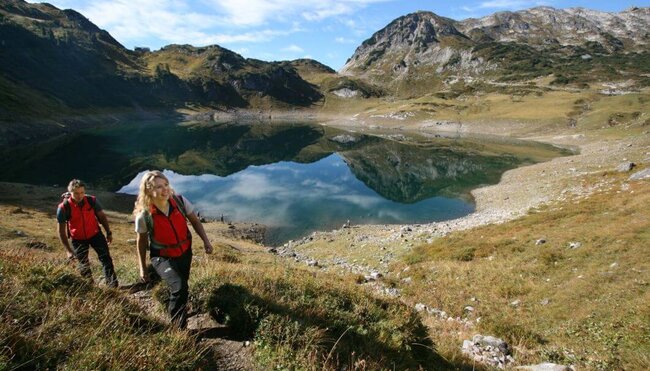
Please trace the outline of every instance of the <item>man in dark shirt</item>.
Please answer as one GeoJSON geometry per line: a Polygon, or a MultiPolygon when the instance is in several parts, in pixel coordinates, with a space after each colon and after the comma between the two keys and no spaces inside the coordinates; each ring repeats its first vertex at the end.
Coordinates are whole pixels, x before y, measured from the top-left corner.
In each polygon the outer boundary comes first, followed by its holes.
{"type": "Polygon", "coordinates": [[[86,196],[85,191],[85,184],[77,179],[73,179],[68,186],[68,193],[57,207],[58,236],[66,251],[68,258],[78,260],[80,273],[87,278],[92,279],[88,255],[90,246],[95,250],[102,265],[107,285],[111,287],[117,287],[118,283],[108,246],[112,241],[112,233],[106,216],[101,206],[94,196],[86,196]],[[106,232],[106,238],[99,227],[100,222],[106,232]],[[69,237],[73,241],[70,245],[69,237]]]}

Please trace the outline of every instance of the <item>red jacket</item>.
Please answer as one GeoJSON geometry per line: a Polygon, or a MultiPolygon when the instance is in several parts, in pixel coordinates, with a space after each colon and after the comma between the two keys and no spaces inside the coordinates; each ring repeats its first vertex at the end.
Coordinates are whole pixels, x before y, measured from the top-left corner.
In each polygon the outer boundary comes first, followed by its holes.
{"type": "Polygon", "coordinates": [[[185,217],[179,210],[177,205],[173,198],[169,198],[169,202],[172,208],[168,216],[163,213],[154,206],[152,207],[151,212],[153,223],[153,236],[150,236],[150,248],[151,256],[178,257],[187,251],[191,246],[191,234],[187,225],[185,217]]]}
{"type": "Polygon", "coordinates": [[[95,204],[95,196],[86,196],[79,206],[74,200],[66,200],[69,206],[69,210],[65,205],[66,201],[63,201],[59,206],[66,214],[67,218],[67,222],[71,238],[75,240],[88,240],[95,236],[99,231],[99,225],[93,205],[95,204]],[[67,209],[71,212],[67,215],[67,209]]]}

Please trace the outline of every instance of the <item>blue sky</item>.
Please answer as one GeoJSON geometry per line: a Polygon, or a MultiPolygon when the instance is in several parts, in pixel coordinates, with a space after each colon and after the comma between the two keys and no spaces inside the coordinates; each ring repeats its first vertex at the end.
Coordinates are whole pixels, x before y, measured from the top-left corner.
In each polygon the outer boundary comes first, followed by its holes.
{"type": "Polygon", "coordinates": [[[556,8],[583,7],[604,11],[616,12],[635,6],[650,6],[650,0],[634,1],[624,0],[493,0],[428,1],[420,0],[178,0],[47,0],[52,4],[62,9],[72,8],[83,14],[100,27],[106,30],[127,48],[142,46],[155,50],[172,43],[199,46],[214,44],[230,49],[246,57],[269,61],[313,58],[337,70],[341,68],[359,44],[397,17],[420,10],[425,10],[457,20],[488,15],[497,11],[509,10],[514,11],[541,5],[552,6],[556,8]]]}

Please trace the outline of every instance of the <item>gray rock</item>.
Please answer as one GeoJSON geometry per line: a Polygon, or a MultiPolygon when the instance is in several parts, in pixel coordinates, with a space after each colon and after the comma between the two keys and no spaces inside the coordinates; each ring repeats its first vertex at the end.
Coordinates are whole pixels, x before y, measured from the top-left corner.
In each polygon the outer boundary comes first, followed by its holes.
{"type": "Polygon", "coordinates": [[[536,371],[568,371],[572,370],[572,368],[564,365],[562,365],[551,363],[539,363],[541,364],[533,365],[529,365],[517,367],[517,369],[521,370],[536,371]]]}
{"type": "Polygon", "coordinates": [[[217,328],[221,326],[217,322],[212,319],[210,315],[206,313],[202,313],[204,314],[199,314],[192,316],[187,319],[187,329],[192,330],[197,330],[217,328]]]}
{"type": "Polygon", "coordinates": [[[26,237],[26,233],[20,230],[15,230],[14,232],[16,236],[21,237],[26,237]]]}
{"type": "Polygon", "coordinates": [[[538,239],[537,241],[536,239],[535,245],[541,245],[546,243],[547,241],[544,239],[538,239]]]}
{"type": "Polygon", "coordinates": [[[514,307],[518,307],[521,303],[521,300],[517,299],[513,301],[509,304],[514,307]]]}
{"type": "Polygon", "coordinates": [[[416,312],[422,312],[428,309],[426,305],[422,303],[417,303],[414,308],[416,312]]]}
{"type": "Polygon", "coordinates": [[[400,297],[401,293],[399,289],[395,288],[385,288],[383,291],[385,295],[395,298],[400,297]]]}
{"type": "Polygon", "coordinates": [[[462,352],[470,357],[470,358],[493,367],[506,368],[511,363],[515,361],[510,354],[510,347],[506,342],[500,339],[490,336],[475,335],[471,340],[463,340],[462,352]]]}
{"type": "Polygon", "coordinates": [[[370,277],[374,280],[376,280],[384,276],[379,272],[375,271],[374,271],[370,273],[370,277]]]}
{"type": "Polygon", "coordinates": [[[489,346],[495,349],[499,349],[502,353],[506,355],[510,354],[510,348],[508,344],[504,340],[491,336],[475,335],[472,339],[473,343],[480,346],[485,347],[489,346]]]}
{"type": "Polygon", "coordinates": [[[307,262],[305,263],[309,266],[313,267],[317,267],[319,265],[318,262],[318,261],[312,259],[312,260],[305,261],[307,262]]]}
{"type": "Polygon", "coordinates": [[[547,298],[544,298],[544,299],[540,301],[540,304],[546,306],[544,305],[548,305],[550,302],[551,301],[547,298]]]}
{"type": "Polygon", "coordinates": [[[447,313],[446,312],[436,308],[435,308],[428,309],[428,312],[433,315],[435,315],[440,318],[443,319],[447,319],[448,317],[447,313]]]}
{"type": "Polygon", "coordinates": [[[619,172],[628,172],[632,170],[636,165],[635,163],[631,162],[623,162],[616,167],[616,171],[619,172]]]}
{"type": "Polygon", "coordinates": [[[570,242],[569,244],[569,248],[572,249],[576,249],[581,247],[582,246],[581,242],[570,242]]]}
{"type": "Polygon", "coordinates": [[[629,177],[629,180],[641,180],[650,179],[650,168],[636,172],[629,177]]]}

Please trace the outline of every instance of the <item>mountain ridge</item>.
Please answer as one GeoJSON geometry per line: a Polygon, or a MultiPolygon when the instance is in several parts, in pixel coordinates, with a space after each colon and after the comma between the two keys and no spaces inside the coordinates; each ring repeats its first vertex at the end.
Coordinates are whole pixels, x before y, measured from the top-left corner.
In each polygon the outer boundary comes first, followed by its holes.
{"type": "Polygon", "coordinates": [[[353,76],[387,87],[396,95],[410,94],[404,90],[417,90],[412,96],[424,95],[424,90],[417,91],[419,85],[427,85],[430,92],[447,89],[460,78],[466,83],[476,79],[504,81],[528,80],[542,76],[568,74],[570,81],[593,81],[599,78],[618,79],[631,74],[639,75],[650,72],[649,63],[637,63],[649,56],[650,33],[646,31],[650,25],[650,8],[631,8],[621,13],[606,13],[582,8],[556,9],[549,7],[539,7],[515,12],[500,12],[484,17],[455,21],[424,10],[397,18],[362,43],[339,72],[343,75],[353,76]],[[589,69],[600,69],[599,73],[591,75],[589,69]]]}

